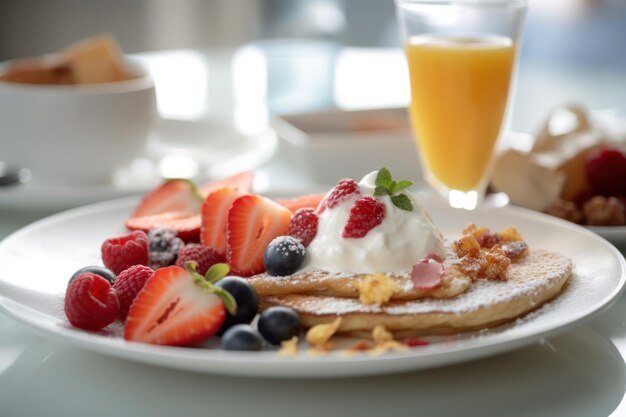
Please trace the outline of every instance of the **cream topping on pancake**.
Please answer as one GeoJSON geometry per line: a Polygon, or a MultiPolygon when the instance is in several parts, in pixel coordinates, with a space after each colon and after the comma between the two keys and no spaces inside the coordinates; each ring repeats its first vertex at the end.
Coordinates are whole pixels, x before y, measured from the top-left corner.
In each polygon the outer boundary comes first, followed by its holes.
{"type": "Polygon", "coordinates": [[[411,270],[412,266],[428,256],[436,255],[443,258],[445,253],[442,235],[434,225],[430,217],[414,196],[407,192],[414,207],[412,211],[401,210],[392,203],[389,196],[376,196],[385,206],[385,216],[383,222],[371,230],[363,238],[342,238],[342,232],[348,220],[350,209],[358,198],[365,196],[374,196],[375,182],[378,172],[374,171],[363,178],[359,184],[360,195],[353,195],[332,209],[328,208],[320,215],[317,234],[308,248],[309,260],[302,271],[322,270],[330,272],[367,273],[404,272],[411,270]]]}

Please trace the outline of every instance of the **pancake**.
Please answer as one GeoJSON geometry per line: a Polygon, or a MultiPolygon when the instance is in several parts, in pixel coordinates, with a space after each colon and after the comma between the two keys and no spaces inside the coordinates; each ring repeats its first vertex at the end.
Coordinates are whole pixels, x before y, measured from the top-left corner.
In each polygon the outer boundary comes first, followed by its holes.
{"type": "Polygon", "coordinates": [[[504,281],[480,279],[473,282],[468,290],[451,299],[437,299],[427,298],[409,301],[391,301],[380,306],[361,304],[358,299],[306,294],[294,294],[261,297],[261,309],[279,305],[291,307],[299,313],[303,326],[309,327],[319,324],[332,322],[338,317],[343,317],[338,333],[367,337],[376,325],[381,324],[397,338],[416,336],[457,333],[496,326],[516,319],[536,309],[559,294],[571,276],[572,268],[571,260],[562,255],[537,249],[521,260],[510,265],[508,272],[508,280],[504,281]]]}
{"type": "MultiPolygon", "coordinates": [[[[359,294],[356,284],[361,279],[372,274],[360,274],[334,273],[317,270],[283,277],[279,277],[263,274],[250,278],[249,282],[261,297],[294,294],[307,294],[354,298],[358,298],[359,294]]],[[[442,282],[439,287],[429,290],[415,288],[411,280],[410,273],[388,273],[384,274],[393,279],[401,290],[392,295],[392,300],[413,300],[426,297],[433,298],[450,298],[461,294],[471,286],[471,279],[455,269],[450,269],[442,278],[442,282]]]]}
{"type": "MultiPolygon", "coordinates": [[[[317,270],[313,270],[283,277],[270,275],[265,273],[250,277],[249,282],[261,297],[294,294],[307,294],[339,297],[358,298],[359,294],[357,284],[361,279],[372,274],[332,272],[317,270]]],[[[416,289],[411,280],[410,271],[397,273],[383,273],[390,278],[399,286],[399,291],[392,295],[391,300],[403,301],[424,298],[436,298],[440,299],[454,297],[466,291],[472,284],[472,279],[456,269],[449,267],[458,259],[452,250],[452,246],[448,245],[448,258],[444,263],[446,271],[439,286],[434,289],[416,289]]]]}

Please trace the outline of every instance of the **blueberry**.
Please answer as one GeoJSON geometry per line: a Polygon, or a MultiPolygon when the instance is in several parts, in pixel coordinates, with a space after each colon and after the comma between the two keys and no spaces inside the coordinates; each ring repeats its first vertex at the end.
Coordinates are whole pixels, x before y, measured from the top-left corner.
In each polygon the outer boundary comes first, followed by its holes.
{"type": "Polygon", "coordinates": [[[247,324],[238,324],[228,329],[221,338],[221,348],[225,350],[244,351],[260,351],[263,347],[263,340],[259,332],[247,324]]]}
{"type": "Polygon", "coordinates": [[[254,288],[243,278],[232,276],[227,276],[218,281],[216,285],[228,291],[235,299],[237,303],[237,311],[235,316],[228,313],[219,333],[221,334],[231,327],[237,324],[249,324],[257,314],[259,302],[257,294],[254,288]]]}
{"type": "Polygon", "coordinates": [[[149,247],[149,266],[154,269],[174,264],[177,258],[179,250],[185,245],[182,239],[178,238],[176,232],[170,229],[158,228],[153,228],[148,231],[149,247]]]}
{"type": "Polygon", "coordinates": [[[91,265],[79,269],[73,274],[68,282],[68,286],[79,276],[84,273],[87,272],[93,273],[102,277],[109,281],[112,286],[116,279],[117,278],[114,272],[107,268],[102,266],[91,265]]]}
{"type": "Polygon", "coordinates": [[[264,253],[264,262],[267,273],[276,276],[283,276],[292,274],[298,270],[302,265],[304,261],[306,252],[305,248],[299,240],[290,236],[280,236],[271,241],[264,253]]]}
{"type": "Polygon", "coordinates": [[[258,330],[265,340],[274,345],[280,345],[282,341],[286,341],[299,334],[300,330],[300,319],[296,311],[287,307],[277,306],[275,307],[270,307],[261,314],[258,321],[258,330]]]}

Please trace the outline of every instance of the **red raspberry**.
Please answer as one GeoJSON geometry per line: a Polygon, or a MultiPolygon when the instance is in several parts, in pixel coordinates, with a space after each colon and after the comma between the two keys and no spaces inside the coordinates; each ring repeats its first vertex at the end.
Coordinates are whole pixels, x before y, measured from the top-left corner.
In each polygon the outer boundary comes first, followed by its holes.
{"type": "Polygon", "coordinates": [[[291,219],[288,228],[288,235],[296,238],[300,240],[303,246],[308,247],[311,242],[316,235],[318,223],[318,218],[313,208],[302,208],[297,210],[291,219]]]}
{"type": "Polygon", "coordinates": [[[214,250],[201,244],[193,243],[189,243],[180,249],[176,263],[179,266],[184,267],[185,263],[189,261],[195,261],[198,263],[197,272],[202,275],[205,275],[208,269],[214,264],[225,261],[224,257],[214,250]]]}
{"type": "Polygon", "coordinates": [[[129,234],[121,237],[107,239],[102,245],[101,249],[103,264],[117,275],[131,266],[136,265],[147,265],[149,260],[149,240],[145,232],[141,231],[134,231],[129,234]]]}
{"type": "Polygon", "coordinates": [[[82,274],[73,281],[67,289],[65,297],[64,307],[65,313],[70,323],[76,327],[87,330],[99,330],[113,322],[117,318],[120,306],[117,294],[109,282],[104,278],[96,274],[87,272],[82,274]]]}
{"type": "Polygon", "coordinates": [[[339,181],[336,185],[321,202],[317,210],[320,214],[327,208],[332,208],[336,207],[339,203],[347,199],[351,195],[355,193],[358,195],[359,191],[358,184],[354,180],[345,178],[339,181]]]}
{"type": "Polygon", "coordinates": [[[154,272],[150,267],[143,265],[134,265],[123,271],[119,274],[113,286],[113,287],[117,292],[120,304],[119,318],[125,319],[128,313],[130,306],[139,292],[143,287],[146,281],[152,276],[154,272]]]}
{"type": "Polygon", "coordinates": [[[588,157],[586,168],[587,177],[592,187],[594,195],[613,196],[622,194],[626,194],[626,156],[619,149],[608,147],[602,147],[588,157]]]}
{"type": "Polygon", "coordinates": [[[350,211],[348,221],[343,231],[342,236],[344,238],[362,238],[372,229],[378,225],[383,221],[385,213],[385,207],[383,203],[371,197],[368,196],[357,199],[350,211]]]}

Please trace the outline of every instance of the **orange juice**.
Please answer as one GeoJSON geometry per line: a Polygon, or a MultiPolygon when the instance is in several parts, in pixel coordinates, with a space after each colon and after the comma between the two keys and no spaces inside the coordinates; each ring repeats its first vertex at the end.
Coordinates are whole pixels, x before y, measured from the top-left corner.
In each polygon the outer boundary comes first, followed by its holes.
{"type": "Polygon", "coordinates": [[[477,190],[485,176],[505,113],[516,49],[512,40],[505,37],[488,36],[482,37],[455,37],[439,35],[413,36],[406,47],[406,52],[410,76],[412,95],[410,114],[424,164],[434,179],[451,189],[463,191],[477,190]]]}

